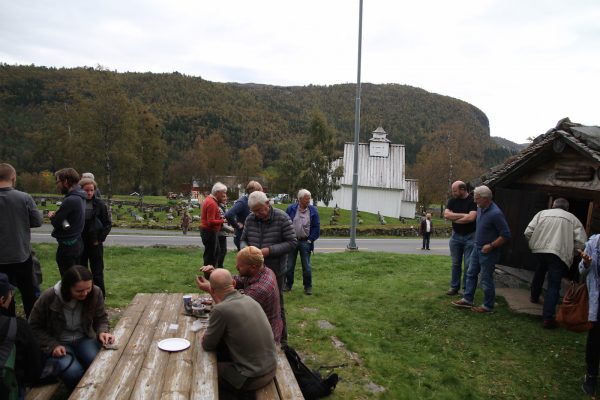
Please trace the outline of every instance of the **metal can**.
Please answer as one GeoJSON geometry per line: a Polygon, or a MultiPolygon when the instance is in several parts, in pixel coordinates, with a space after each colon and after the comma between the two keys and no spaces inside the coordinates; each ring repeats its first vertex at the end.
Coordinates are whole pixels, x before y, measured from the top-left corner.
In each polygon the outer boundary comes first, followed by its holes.
{"type": "Polygon", "coordinates": [[[183,298],[183,303],[184,309],[187,314],[191,314],[192,312],[192,295],[184,295],[183,298]]]}

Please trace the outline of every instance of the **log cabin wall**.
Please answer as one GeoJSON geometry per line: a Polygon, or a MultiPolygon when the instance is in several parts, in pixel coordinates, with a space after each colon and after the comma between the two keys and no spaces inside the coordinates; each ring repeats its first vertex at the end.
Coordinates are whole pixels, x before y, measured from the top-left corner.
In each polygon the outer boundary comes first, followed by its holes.
{"type": "Polygon", "coordinates": [[[530,158],[530,162],[525,163],[496,180],[496,184],[490,186],[494,192],[494,200],[504,213],[511,230],[512,239],[504,248],[500,263],[509,266],[534,270],[536,266],[536,261],[529,249],[528,245],[523,233],[528,224],[537,212],[551,207],[553,200],[559,197],[565,197],[570,202],[570,211],[582,222],[588,235],[600,233],[600,162],[590,157],[586,157],[580,150],[567,146],[552,146],[530,158]]]}

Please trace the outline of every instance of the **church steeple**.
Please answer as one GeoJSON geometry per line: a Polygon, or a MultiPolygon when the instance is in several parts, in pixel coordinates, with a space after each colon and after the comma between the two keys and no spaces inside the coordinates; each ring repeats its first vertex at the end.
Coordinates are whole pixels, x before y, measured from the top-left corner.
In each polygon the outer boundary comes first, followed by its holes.
{"type": "Polygon", "coordinates": [[[372,137],[369,141],[369,155],[372,157],[389,157],[389,148],[390,140],[386,138],[387,134],[383,128],[380,125],[377,129],[372,132],[372,137]]]}

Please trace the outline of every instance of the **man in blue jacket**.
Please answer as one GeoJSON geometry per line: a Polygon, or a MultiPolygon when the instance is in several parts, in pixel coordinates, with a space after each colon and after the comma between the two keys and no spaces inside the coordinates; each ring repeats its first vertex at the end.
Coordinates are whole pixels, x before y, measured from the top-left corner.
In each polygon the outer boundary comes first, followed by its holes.
{"type": "Polygon", "coordinates": [[[466,280],[466,284],[463,298],[452,303],[455,307],[469,308],[476,313],[492,313],[495,305],[495,294],[494,269],[500,258],[500,249],[512,236],[507,222],[501,210],[492,200],[492,191],[486,186],[482,185],[474,189],[474,200],[478,207],[476,221],[475,248],[472,253],[466,280]],[[482,306],[474,306],[473,303],[479,275],[481,275],[480,284],[483,290],[484,299],[482,306]]]}
{"type": "Polygon", "coordinates": [[[311,197],[311,193],[305,189],[300,189],[297,196],[298,201],[287,208],[287,213],[291,219],[298,242],[296,248],[289,254],[286,278],[286,283],[284,291],[291,291],[294,280],[294,272],[298,253],[299,253],[302,266],[304,291],[308,295],[312,295],[312,275],[310,259],[311,254],[314,250],[314,242],[320,237],[320,219],[316,206],[310,205],[311,197]]]}
{"type": "Polygon", "coordinates": [[[240,250],[240,240],[246,219],[250,213],[250,209],[248,205],[248,196],[255,191],[262,191],[262,187],[260,183],[256,181],[250,181],[246,187],[246,194],[238,199],[230,209],[225,214],[225,218],[228,222],[230,226],[234,227],[235,231],[234,243],[238,250],[240,250]]]}
{"type": "Polygon", "coordinates": [[[86,195],[79,185],[80,175],[72,168],[64,168],[55,173],[57,188],[65,196],[59,208],[56,212],[50,211],[48,215],[53,226],[52,236],[57,239],[58,245],[56,256],[56,260],[61,276],[70,268],[74,265],[79,264],[80,258],[83,251],[83,243],[81,235],[83,231],[85,223],[85,206],[86,195]]]}

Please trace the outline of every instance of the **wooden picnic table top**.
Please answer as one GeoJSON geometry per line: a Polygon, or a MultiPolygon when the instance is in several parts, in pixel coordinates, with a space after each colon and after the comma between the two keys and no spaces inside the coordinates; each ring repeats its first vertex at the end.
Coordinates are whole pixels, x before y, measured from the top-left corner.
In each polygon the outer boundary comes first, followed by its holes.
{"type": "Polygon", "coordinates": [[[185,315],[183,308],[182,294],[149,293],[141,293],[136,295],[121,317],[113,332],[117,349],[112,350],[102,349],[71,395],[70,399],[213,399],[218,398],[218,387],[216,353],[203,350],[200,342],[206,323],[197,333],[191,330],[195,317],[185,315]],[[185,350],[177,352],[167,352],[158,348],[158,341],[173,337],[184,338],[190,341],[191,346],[185,350]],[[177,332],[169,331],[170,324],[178,324],[177,332]]]}

